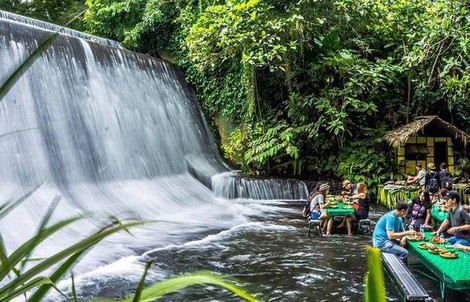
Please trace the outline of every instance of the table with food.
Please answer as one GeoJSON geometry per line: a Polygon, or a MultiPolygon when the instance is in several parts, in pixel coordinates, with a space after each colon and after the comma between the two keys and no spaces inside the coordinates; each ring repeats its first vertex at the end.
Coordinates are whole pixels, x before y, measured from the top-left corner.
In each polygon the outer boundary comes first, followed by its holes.
{"type": "Polygon", "coordinates": [[[408,236],[408,250],[429,270],[430,270],[439,281],[441,292],[441,296],[444,302],[446,288],[450,288],[456,290],[466,290],[470,289],[470,255],[453,247],[452,245],[447,244],[445,238],[433,237],[430,232],[426,232],[422,233],[418,232],[413,236],[408,236]]]}
{"type": "Polygon", "coordinates": [[[377,195],[378,202],[384,205],[388,208],[393,208],[397,201],[405,201],[414,197],[419,193],[419,187],[415,185],[407,185],[405,181],[388,181],[383,185],[379,185],[377,195]]]}
{"type": "Polygon", "coordinates": [[[326,209],[328,217],[341,216],[347,216],[353,214],[355,210],[354,209],[348,197],[341,196],[337,195],[329,195],[326,197],[326,201],[330,201],[330,202],[326,209]]]}

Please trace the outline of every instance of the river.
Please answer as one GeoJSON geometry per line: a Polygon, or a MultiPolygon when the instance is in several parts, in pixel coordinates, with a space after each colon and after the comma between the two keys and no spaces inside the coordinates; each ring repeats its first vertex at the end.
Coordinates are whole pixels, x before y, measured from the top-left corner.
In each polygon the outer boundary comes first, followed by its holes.
{"type": "MultiPolygon", "coordinates": [[[[148,284],[152,283],[167,277],[200,270],[209,270],[235,279],[239,285],[255,296],[265,301],[364,301],[363,284],[366,271],[365,247],[371,240],[369,236],[348,236],[337,233],[330,237],[307,236],[307,229],[305,221],[300,215],[300,204],[296,202],[234,200],[256,208],[264,208],[264,215],[255,215],[247,222],[225,230],[215,229],[196,234],[189,232],[192,238],[180,245],[171,245],[146,253],[144,257],[128,259],[122,263],[130,268],[143,265],[144,259],[154,259],[154,264],[149,274],[148,284]]],[[[114,269],[105,269],[89,274],[80,284],[80,290],[86,296],[123,297],[135,288],[138,279],[134,277],[134,283],[123,276],[108,276],[114,269]]],[[[161,301],[240,301],[240,299],[229,292],[213,286],[194,286],[166,296],[161,301]]],[[[434,301],[439,301],[440,293],[438,283],[422,275],[414,274],[434,301]]],[[[387,301],[401,301],[401,297],[390,279],[385,276],[387,301]]],[[[470,294],[448,290],[448,301],[470,301],[470,294]]],[[[379,205],[372,205],[371,220],[376,220],[386,210],[379,205]]],[[[418,263],[417,259],[410,255],[410,263],[418,263]]],[[[114,263],[114,268],[120,264],[114,263]]]]}

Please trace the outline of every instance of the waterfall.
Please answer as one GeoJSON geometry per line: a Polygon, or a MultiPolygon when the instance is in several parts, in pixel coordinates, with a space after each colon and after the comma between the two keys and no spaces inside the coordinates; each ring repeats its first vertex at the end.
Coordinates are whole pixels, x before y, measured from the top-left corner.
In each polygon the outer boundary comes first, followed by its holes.
{"type": "Polygon", "coordinates": [[[306,197],[305,184],[297,181],[247,179],[230,170],[219,158],[213,141],[193,92],[183,80],[180,70],[164,61],[124,49],[119,43],[73,31],[35,20],[0,11],[0,84],[5,81],[40,43],[55,31],[61,33],[54,42],[30,67],[0,102],[0,160],[0,202],[19,197],[39,185],[38,190],[20,206],[0,221],[0,228],[9,253],[32,236],[54,197],[60,197],[61,201],[51,220],[57,221],[79,213],[95,212],[96,217],[79,223],[63,231],[35,252],[35,257],[45,257],[91,233],[104,224],[102,217],[113,216],[121,219],[138,218],[166,221],[134,230],[132,239],[125,232],[114,235],[93,249],[75,270],[78,274],[88,272],[102,265],[169,244],[185,242],[191,232],[207,232],[213,229],[224,229],[245,221],[253,212],[246,203],[231,202],[227,198],[262,199],[301,199],[306,197]]]}

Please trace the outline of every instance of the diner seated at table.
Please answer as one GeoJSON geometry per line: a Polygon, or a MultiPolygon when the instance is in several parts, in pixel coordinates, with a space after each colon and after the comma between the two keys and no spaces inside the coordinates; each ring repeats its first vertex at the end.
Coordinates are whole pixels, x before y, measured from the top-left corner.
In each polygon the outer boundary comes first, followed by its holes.
{"type": "Polygon", "coordinates": [[[351,197],[352,202],[353,202],[352,206],[357,210],[351,215],[345,216],[342,222],[337,228],[343,228],[346,223],[348,234],[350,237],[352,234],[352,222],[357,221],[363,219],[367,219],[369,215],[369,197],[366,184],[362,182],[357,184],[356,189],[354,193],[351,197]]]}
{"type": "Polygon", "coordinates": [[[441,190],[440,188],[438,195],[437,193],[436,198],[432,199],[431,198],[431,203],[434,204],[445,206],[446,202],[444,198],[447,193],[449,190],[446,188],[442,188],[441,190]]]}
{"type": "Polygon", "coordinates": [[[421,164],[419,163],[417,163],[416,168],[417,173],[416,176],[412,176],[410,175],[407,177],[406,184],[417,184],[421,187],[424,187],[425,183],[425,181],[426,171],[423,169],[421,164]]]}
{"type": "Polygon", "coordinates": [[[441,224],[437,230],[431,234],[435,236],[438,235],[450,224],[450,228],[446,232],[452,236],[446,239],[449,244],[460,244],[466,246],[470,246],[470,214],[464,210],[463,206],[460,203],[460,195],[455,191],[449,191],[445,196],[446,203],[449,210],[447,217],[441,224]]]}
{"type": "Polygon", "coordinates": [[[333,222],[332,218],[328,219],[326,208],[330,203],[330,201],[326,199],[330,187],[327,182],[319,185],[318,190],[312,193],[309,198],[311,198],[310,207],[310,215],[309,220],[320,220],[321,222],[320,228],[321,226],[322,228],[327,220],[327,236],[331,235],[331,230],[333,222]]]}
{"type": "Polygon", "coordinates": [[[431,218],[431,202],[429,192],[426,190],[420,191],[418,195],[413,198],[409,207],[407,216],[408,220],[408,226],[413,229],[417,231],[419,230],[421,226],[428,226],[430,222],[431,218]]]}
{"type": "Polygon", "coordinates": [[[342,182],[342,188],[341,195],[344,196],[349,196],[353,195],[356,188],[357,184],[353,183],[350,181],[346,179],[342,182]]]}
{"type": "Polygon", "coordinates": [[[408,252],[404,247],[406,244],[406,236],[416,234],[415,230],[409,230],[405,231],[402,218],[406,216],[409,206],[407,202],[400,201],[395,204],[395,209],[383,215],[377,223],[373,233],[372,241],[375,248],[379,248],[383,253],[391,253],[397,255],[399,259],[406,263],[408,256],[408,252]]]}

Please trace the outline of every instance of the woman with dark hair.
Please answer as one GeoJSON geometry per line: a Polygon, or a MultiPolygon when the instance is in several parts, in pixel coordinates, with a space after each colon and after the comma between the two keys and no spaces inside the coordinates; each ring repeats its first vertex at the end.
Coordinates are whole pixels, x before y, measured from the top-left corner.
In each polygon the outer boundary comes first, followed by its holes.
{"type": "Polygon", "coordinates": [[[421,226],[428,226],[431,218],[431,203],[429,191],[425,190],[420,192],[417,196],[413,198],[408,211],[409,224],[410,228],[415,230],[419,230],[421,226]]]}

